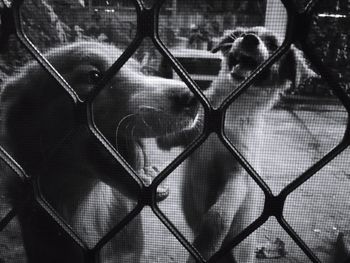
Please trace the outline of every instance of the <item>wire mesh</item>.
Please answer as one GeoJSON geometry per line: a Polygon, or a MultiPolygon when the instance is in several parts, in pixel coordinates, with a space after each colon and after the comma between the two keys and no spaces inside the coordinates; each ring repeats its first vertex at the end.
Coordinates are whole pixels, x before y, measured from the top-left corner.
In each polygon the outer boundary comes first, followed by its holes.
{"type": "MultiPolygon", "coordinates": [[[[98,262],[98,255],[105,245],[131,221],[138,216],[145,206],[150,206],[153,212],[194,258],[198,262],[216,262],[266,222],[271,217],[275,217],[280,225],[296,243],[312,262],[322,262],[284,218],[284,206],[287,198],[297,189],[346,149],[350,143],[348,122],[344,136],[341,142],[297,178],[282,189],[278,195],[274,195],[269,186],[249,162],[231,142],[224,131],[226,111],[253,83],[260,76],[289,50],[290,46],[297,42],[301,44],[301,48],[305,55],[331,88],[333,92],[350,114],[350,101],[339,82],[313,51],[313,47],[308,45],[306,40],[309,30],[313,11],[318,1],[310,1],[301,13],[291,1],[282,1],[287,11],[288,17],[286,36],[281,46],[265,61],[226,98],[219,108],[213,108],[201,89],[160,39],[159,32],[159,17],[164,1],[158,1],[146,8],[140,0],[134,0],[137,16],[137,28],[135,37],[122,54],[110,68],[84,101],[77,95],[75,91],[41,53],[26,35],[21,25],[20,8],[22,1],[13,1],[12,12],[15,24],[17,37],[44,69],[51,75],[70,97],[75,105],[81,123],[85,124],[92,137],[109,154],[109,158],[116,160],[130,176],[130,183],[138,194],[137,205],[116,225],[97,242],[91,249],[85,243],[45,199],[41,194],[35,179],[26,174],[19,164],[5,151],[1,147],[0,156],[22,181],[33,189],[36,202],[63,231],[84,251],[85,262],[98,262]],[[94,121],[92,105],[95,98],[104,90],[111,79],[137,50],[146,37],[150,38],[158,52],[168,60],[171,66],[181,79],[199,100],[205,111],[204,129],[201,135],[187,146],[185,150],[160,172],[151,185],[145,186],[131,167],[99,130],[94,121]],[[232,155],[246,171],[264,193],[265,199],[264,208],[262,214],[244,230],[218,251],[210,259],[206,260],[169,219],[159,206],[156,200],[157,187],[213,133],[216,133],[222,143],[232,155]]],[[[12,210],[0,220],[0,232],[4,229],[15,216],[17,211],[12,210]]]]}

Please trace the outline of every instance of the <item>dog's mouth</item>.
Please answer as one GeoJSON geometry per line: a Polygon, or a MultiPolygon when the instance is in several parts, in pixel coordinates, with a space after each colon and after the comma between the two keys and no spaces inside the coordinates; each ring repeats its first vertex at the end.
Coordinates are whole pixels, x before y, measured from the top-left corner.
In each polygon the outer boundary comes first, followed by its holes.
{"type": "Polygon", "coordinates": [[[261,62],[257,60],[257,58],[250,54],[246,52],[242,53],[243,52],[237,52],[233,53],[230,53],[227,61],[229,70],[232,78],[237,81],[242,81],[248,77],[252,72],[253,70],[257,68],[260,63],[261,62]]]}
{"type": "Polygon", "coordinates": [[[180,132],[193,124],[195,121],[198,109],[185,110],[181,112],[173,113],[169,113],[160,109],[150,107],[148,108],[141,108],[137,118],[134,120],[135,128],[133,136],[141,138],[154,138],[158,137],[165,136],[169,134],[180,132]]]}
{"type": "MultiPolygon", "coordinates": [[[[152,127],[151,128],[139,114],[131,114],[124,117],[118,124],[115,133],[115,142],[116,150],[123,152],[125,145],[128,147],[135,147],[134,151],[135,157],[133,166],[139,178],[141,179],[145,186],[150,186],[155,177],[159,174],[157,167],[153,166],[149,160],[145,148],[146,148],[142,139],[140,138],[152,137],[155,133],[152,127]],[[140,124],[142,121],[142,125],[140,124]]],[[[164,180],[157,188],[156,193],[156,201],[158,202],[162,201],[168,197],[169,193],[169,187],[164,180]]]]}
{"type": "Polygon", "coordinates": [[[118,140],[122,141],[126,139],[155,138],[166,136],[170,134],[180,133],[182,131],[190,128],[196,125],[198,114],[200,109],[199,102],[196,105],[180,110],[175,107],[167,110],[150,106],[140,106],[137,112],[128,115],[121,119],[117,125],[115,133],[117,140],[117,147],[118,145],[118,140]]]}
{"type": "MultiPolygon", "coordinates": [[[[151,165],[149,162],[145,161],[147,158],[147,154],[145,151],[142,143],[143,139],[152,138],[157,138],[167,136],[173,136],[187,129],[191,129],[197,121],[198,115],[198,111],[197,106],[189,107],[177,112],[175,108],[171,110],[175,112],[170,112],[150,106],[140,106],[137,112],[126,116],[118,123],[115,133],[115,139],[116,149],[119,150],[119,145],[124,145],[124,141],[132,141],[137,149],[137,158],[135,168],[138,175],[145,185],[149,186],[158,174],[157,168],[151,165]]],[[[162,182],[157,188],[156,195],[156,201],[158,202],[166,199],[169,194],[169,188],[166,184],[166,182],[162,182]]]]}

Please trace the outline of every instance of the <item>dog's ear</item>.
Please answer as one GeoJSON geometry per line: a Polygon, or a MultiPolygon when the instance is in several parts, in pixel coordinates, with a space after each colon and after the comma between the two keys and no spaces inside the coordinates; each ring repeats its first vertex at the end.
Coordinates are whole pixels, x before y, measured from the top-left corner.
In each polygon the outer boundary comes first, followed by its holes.
{"type": "Polygon", "coordinates": [[[241,28],[237,28],[237,29],[222,37],[218,44],[213,47],[211,51],[213,53],[215,53],[219,51],[219,50],[223,52],[224,54],[228,53],[231,48],[233,43],[238,37],[242,35],[243,31],[241,28]]]}
{"type": "Polygon", "coordinates": [[[2,89],[0,99],[1,136],[10,152],[23,167],[31,171],[39,164],[44,152],[47,153],[69,130],[73,126],[74,114],[72,114],[74,105],[69,96],[56,82],[37,62],[33,62],[21,68],[21,72],[8,79],[2,89]],[[60,105],[59,110],[56,105],[60,105]],[[46,131],[51,128],[51,132],[46,131]],[[52,127],[60,127],[56,129],[52,127]]]}
{"type": "Polygon", "coordinates": [[[222,51],[225,55],[229,51],[231,47],[233,42],[234,42],[234,39],[228,35],[228,36],[223,37],[218,44],[213,47],[211,51],[213,53],[217,53],[215,52],[222,51]]]}
{"type": "Polygon", "coordinates": [[[306,60],[301,51],[292,45],[289,51],[282,57],[279,68],[279,73],[280,79],[284,80],[287,79],[291,81],[295,87],[302,83],[309,78],[317,77],[317,75],[309,66],[306,60]]]}
{"type": "MultiPolygon", "coordinates": [[[[22,161],[28,156],[31,162],[37,159],[39,142],[32,139],[34,135],[39,133],[37,120],[33,119],[32,111],[38,111],[38,107],[36,102],[40,97],[38,93],[35,93],[36,89],[30,92],[32,86],[37,86],[42,85],[37,80],[37,71],[29,70],[34,67],[32,65],[27,68],[22,68],[22,72],[13,76],[6,80],[1,92],[1,114],[1,142],[10,153],[15,157],[16,161],[23,165],[22,161]],[[28,79],[33,79],[33,82],[29,82],[28,79]]],[[[24,165],[27,169],[26,165],[30,165],[29,162],[24,165]]]]}

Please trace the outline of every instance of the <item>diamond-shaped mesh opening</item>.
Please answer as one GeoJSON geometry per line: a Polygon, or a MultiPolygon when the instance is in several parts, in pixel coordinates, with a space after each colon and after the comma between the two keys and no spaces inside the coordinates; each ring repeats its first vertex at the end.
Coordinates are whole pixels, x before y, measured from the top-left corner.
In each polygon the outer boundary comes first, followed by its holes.
{"type": "MultiPolygon", "coordinates": [[[[349,149],[345,151],[324,167],[310,179],[297,189],[287,198],[284,210],[284,215],[286,219],[304,241],[313,251],[319,258],[323,262],[328,262],[334,258],[336,249],[342,245],[336,243],[338,236],[344,234],[346,238],[348,234],[350,213],[348,197],[350,189],[349,175],[349,171],[350,164],[348,159],[349,149]]],[[[338,263],[347,258],[338,258],[338,263]]]]}

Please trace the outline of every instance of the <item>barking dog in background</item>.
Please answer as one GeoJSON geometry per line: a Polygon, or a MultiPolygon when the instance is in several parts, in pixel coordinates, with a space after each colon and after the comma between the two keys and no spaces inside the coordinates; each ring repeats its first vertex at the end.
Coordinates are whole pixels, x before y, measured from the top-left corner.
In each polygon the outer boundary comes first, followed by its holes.
{"type": "MultiPolygon", "coordinates": [[[[88,247],[92,247],[125,216],[132,210],[138,197],[139,189],[132,179],[91,134],[83,123],[77,120],[76,110],[66,91],[36,62],[32,62],[21,69],[21,73],[7,81],[1,93],[1,143],[13,155],[15,159],[35,180],[45,199],[68,223],[88,247]]],[[[95,99],[93,103],[94,120],[98,128],[118,150],[147,185],[155,174],[155,170],[146,164],[143,148],[140,138],[154,137],[181,130],[191,124],[197,112],[195,100],[185,85],[178,81],[146,76],[140,72],[140,65],[131,58],[111,80],[95,99]]],[[[24,244],[29,262],[82,262],[83,255],[81,250],[47,215],[38,205],[30,189],[26,188],[14,176],[9,179],[7,189],[17,211],[23,236],[24,244]]],[[[106,71],[121,54],[121,51],[113,46],[96,42],[78,42],[50,50],[44,55],[83,100],[106,71]]],[[[98,262],[139,262],[143,247],[143,234],[140,215],[102,248],[98,262]]],[[[159,187],[157,192],[159,199],[164,199],[168,194],[167,189],[159,187]]]]}
{"type": "MultiPolygon", "coordinates": [[[[194,232],[194,239],[193,244],[203,256],[207,259],[238,234],[258,217],[258,204],[262,201],[257,193],[258,187],[215,135],[211,135],[202,146],[191,155],[185,164],[185,171],[183,183],[183,208],[187,221],[194,232]]],[[[254,84],[245,91],[228,109],[226,115],[225,132],[227,136],[236,147],[243,152],[244,156],[255,165],[259,162],[259,156],[264,154],[264,149],[259,148],[259,142],[263,140],[264,132],[263,116],[278,100],[279,94],[292,85],[297,85],[305,79],[314,76],[314,72],[308,67],[300,51],[293,47],[283,57],[255,80],[254,84]]],[[[214,48],[213,52],[221,51],[223,55],[221,70],[206,94],[214,107],[218,107],[223,100],[231,92],[263,62],[269,58],[282,42],[276,35],[262,27],[238,28],[222,38],[221,42],[214,48]]],[[[254,262],[255,254],[254,255],[255,243],[254,236],[251,236],[219,262],[254,262]]],[[[184,138],[188,141],[192,136],[170,137],[158,141],[161,148],[167,148],[179,144],[184,138]]],[[[192,258],[187,261],[192,263],[192,258]]]]}

